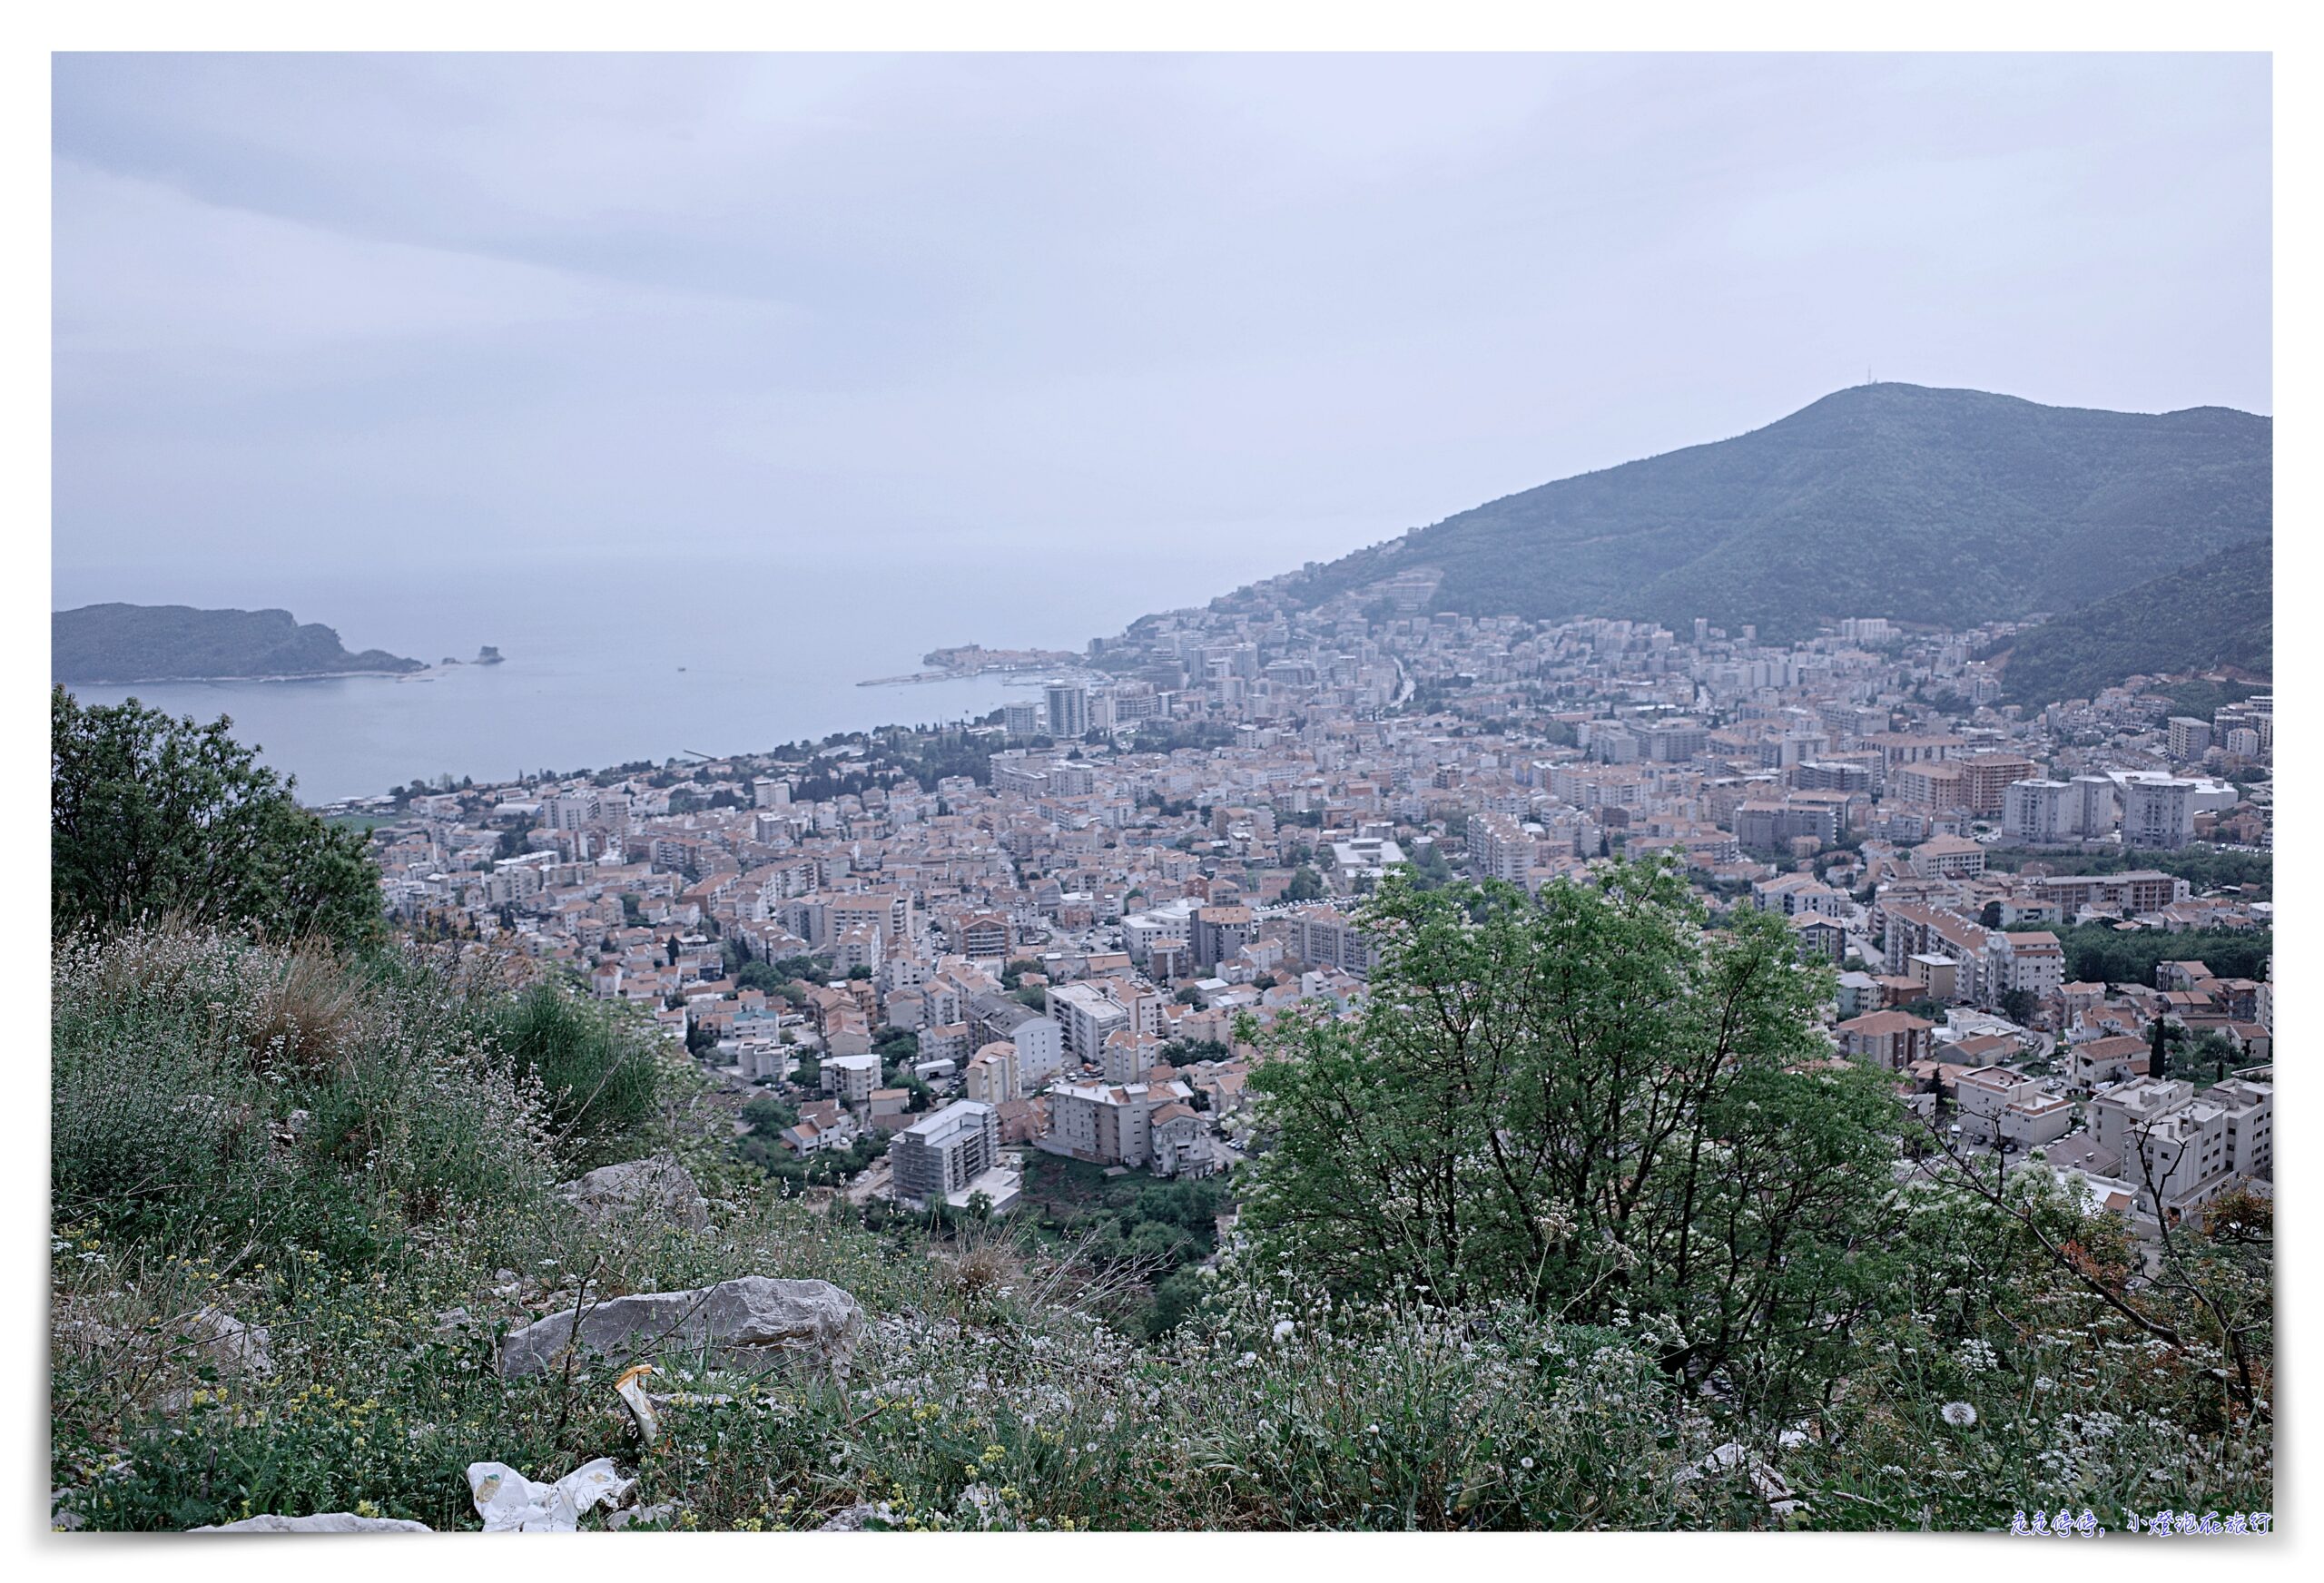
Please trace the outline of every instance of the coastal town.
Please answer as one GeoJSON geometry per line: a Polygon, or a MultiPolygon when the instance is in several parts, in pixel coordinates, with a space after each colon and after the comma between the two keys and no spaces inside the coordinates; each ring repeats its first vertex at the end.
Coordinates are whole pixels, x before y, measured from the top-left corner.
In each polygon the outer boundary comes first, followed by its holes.
{"type": "Polygon", "coordinates": [[[2268,1193],[2272,1177],[2271,697],[2250,677],[2150,678],[2036,707],[2004,702],[2006,624],[1955,633],[1856,618],[1787,643],[1719,627],[1428,615],[1425,575],[1302,607],[1272,584],[1136,624],[988,718],[932,732],[866,732],[751,756],[643,764],[502,785],[412,786],[329,812],[369,821],[389,914],[419,937],[507,947],[598,998],[633,1003],[701,1062],[760,1158],[813,1185],[913,1212],[1005,1215],[1060,1165],[1189,1181],[1231,1172],[1250,1140],[1249,1079],[1269,1023],[1289,1011],[1354,1016],[1374,959],[1360,909],[1392,871],[1426,887],[1462,878],[1539,889],[1618,858],[1679,864],[1717,920],[1743,908],[1783,916],[1802,959],[1833,968],[1823,1027],[1834,1055],[1887,1073],[1939,1152],[2042,1160],[2138,1224],[2181,1217],[2233,1188],[2268,1193]]]}

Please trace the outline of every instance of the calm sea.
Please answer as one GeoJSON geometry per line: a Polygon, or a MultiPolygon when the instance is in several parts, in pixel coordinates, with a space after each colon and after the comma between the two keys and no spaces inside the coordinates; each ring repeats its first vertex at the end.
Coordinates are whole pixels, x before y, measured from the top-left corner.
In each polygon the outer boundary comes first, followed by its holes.
{"type": "Polygon", "coordinates": [[[1277,565],[1227,569],[1159,555],[1148,561],[1092,553],[960,564],[737,565],[713,554],[671,556],[639,571],[542,565],[521,570],[383,570],[347,575],[92,574],[59,570],[52,593],[56,609],[108,600],[290,610],[299,619],[333,625],[350,652],[375,647],[431,663],[497,645],[506,664],[438,668],[423,675],[267,683],[174,683],[76,690],[92,703],[127,697],[207,721],[222,714],[313,803],[381,792],[419,776],[499,781],[542,770],[566,772],[694,752],[722,756],[878,724],[928,724],[976,716],[1032,691],[999,677],[870,688],[859,681],[916,671],[928,649],[962,643],[1077,650],[1147,611],[1196,603],[1277,565]]]}

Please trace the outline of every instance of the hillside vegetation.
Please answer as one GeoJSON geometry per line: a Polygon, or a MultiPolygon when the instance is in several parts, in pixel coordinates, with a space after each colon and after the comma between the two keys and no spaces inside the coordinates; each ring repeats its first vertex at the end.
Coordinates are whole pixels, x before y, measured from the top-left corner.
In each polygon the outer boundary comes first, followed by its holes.
{"type": "Polygon", "coordinates": [[[2264,539],[2231,547],[2016,634],[2004,648],[2004,681],[2008,700],[2034,706],[2072,698],[2088,699],[2133,675],[2175,675],[2228,667],[2264,676],[2272,674],[2272,542],[2264,539]]]}
{"type": "Polygon", "coordinates": [[[319,676],[355,672],[411,672],[424,668],[420,662],[376,650],[350,654],[333,628],[318,624],[300,624],[287,610],[195,609],[111,603],[52,613],[52,678],[74,683],[129,683],[167,680],[319,676]]]}
{"type": "Polygon", "coordinates": [[[1766,428],[1553,483],[1499,499],[1286,581],[1292,595],[1309,603],[1423,565],[1443,571],[1433,607],[1463,614],[1649,618],[1682,629],[1698,615],[1732,630],[1753,622],[1766,637],[1796,638],[1825,621],[1857,615],[1958,626],[2080,607],[2168,568],[2271,533],[2271,420],[2221,408],[2149,415],[2056,408],[1978,391],[1883,384],[1841,390],[1766,428]]]}
{"type": "Polygon", "coordinates": [[[191,925],[129,899],[63,940],[52,964],[51,1482],[63,1527],[167,1530],[263,1514],[350,1512],[473,1529],[468,1465],[502,1461],[546,1481],[606,1456],[641,1482],[635,1525],[670,1528],[1340,1529],[1809,1528],[1994,1529],[2022,1507],[2268,1509],[2272,1499],[2270,1226],[2266,1201],[2231,1197],[2173,1236],[2161,1271],[2037,1165],[2000,1178],[1896,1163],[1927,1149],[1878,1081],[1827,1063],[1806,1016],[1824,980],[1797,965],[1781,920],[1748,913],[1718,932],[1673,877],[1641,865],[1543,890],[1384,887],[1366,919],[1391,940],[1360,1021],[1289,1021],[1271,1035],[1244,1225],[1199,1264],[1162,1221],[1203,1222],[1208,1195],[1174,1189],[1033,1225],[862,1212],[746,1167],[701,1071],[634,1009],[600,1004],[519,959],[360,939],[259,939],[231,908],[191,925]],[[616,1392],[622,1356],[504,1374],[497,1342],[513,1329],[627,1293],[684,1292],[743,1275],[833,1282],[864,1312],[850,1368],[756,1372],[665,1354],[658,1434],[645,1437],[616,1392]],[[684,1165],[699,1198],[587,1214],[559,1186],[595,1166],[653,1155],[684,1165]],[[1159,1324],[1148,1282],[1176,1292],[1159,1324]]]}

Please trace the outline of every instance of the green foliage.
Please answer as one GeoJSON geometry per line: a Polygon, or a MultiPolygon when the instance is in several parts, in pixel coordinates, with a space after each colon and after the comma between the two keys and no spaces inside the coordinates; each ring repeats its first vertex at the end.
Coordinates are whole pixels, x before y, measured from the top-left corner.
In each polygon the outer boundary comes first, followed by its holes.
{"type": "Polygon", "coordinates": [[[1536,1312],[1602,1323],[1623,1313],[1650,1316],[1665,1365],[1698,1380],[1715,1376],[1776,1411],[1831,1378],[1851,1322],[1874,1292],[1884,1261],[1871,1240],[1898,1122],[1893,1096],[1869,1073],[1827,1070],[1811,1024],[1827,975],[1798,966],[1782,920],[1748,912],[1727,932],[1704,936],[1702,911],[1673,869],[1620,865],[1597,882],[1546,885],[1537,903],[1500,883],[1421,893],[1393,873],[1361,916],[1383,944],[1365,1011],[1354,1025],[1319,1016],[1280,1022],[1270,1041],[1280,1055],[1254,1072],[1270,1143],[1256,1157],[1245,1215],[1260,1249],[1356,1301],[1415,1290],[1449,1303],[1518,1302],[1536,1312]]]}
{"type": "MultiPolygon", "coordinates": [[[[1992,1529],[2025,1503],[2268,1509],[2273,1499],[2271,1428],[2224,1387],[2249,1365],[2269,1385],[2272,1226],[2264,1199],[2221,1200],[2151,1269],[2112,1217],[2083,1214],[2037,1166],[2008,1179],[2022,1220],[1943,1184],[1888,1192],[1886,1169],[1869,1173],[1892,1216],[1856,1250],[1879,1276],[1851,1325],[1846,1379],[1799,1415],[1765,1413],[1658,1367],[1680,1338],[1642,1263],[1604,1325],[1402,1286],[1368,1297],[1325,1293],[1280,1269],[1271,1247],[1212,1248],[1226,1183],[1157,1183],[1037,1155],[1027,1211],[1008,1222],[880,1215],[876,1233],[805,1191],[875,1157],[882,1139],[768,1180],[726,1153],[727,1109],[695,1104],[690,1067],[668,1068],[674,1145],[713,1203],[709,1230],[628,1221],[598,1227],[555,1200],[561,1173],[545,1097],[499,1047],[498,986],[441,958],[385,953],[359,964],[204,934],[142,930],[61,951],[54,975],[49,1485],[61,1509],[94,1529],[172,1530],[256,1514],[354,1510],[473,1530],[465,1466],[500,1460],[540,1478],[609,1455],[685,1529],[806,1529],[862,1501],[886,1528],[1482,1529],[1815,1527],[1992,1529]],[[682,1291],[744,1273],[835,1282],[872,1318],[843,1389],[812,1373],[705,1371],[663,1405],[661,1438],[642,1446],[611,1388],[626,1358],[505,1380],[492,1364],[499,1333],[571,1305],[583,1275],[611,1292],[682,1291]],[[209,1307],[270,1330],[272,1371],[251,1373],[202,1344],[195,1317],[209,1307]],[[1807,1503],[1787,1520],[1712,1451],[1731,1443],[1781,1471],[1807,1503]],[[1974,1425],[1947,1422],[1945,1402],[1974,1404],[1974,1425]]],[[[1736,1195],[1746,1262],[1814,1252],[1774,1245],[1736,1195]]],[[[1846,1306],[1852,1277],[1811,1268],[1797,1274],[1846,1306]]],[[[763,1096],[748,1117],[773,1125],[783,1102],[763,1096]]],[[[1797,1136],[1814,1126],[1796,1116],[1763,1125],[1797,1136]]]]}
{"type": "Polygon", "coordinates": [[[845,1149],[820,1149],[803,1156],[795,1156],[781,1140],[779,1128],[743,1138],[740,1150],[743,1158],[758,1166],[781,1188],[794,1191],[808,1187],[832,1187],[849,1181],[886,1153],[889,1142],[884,1133],[862,1133],[845,1149]]]}
{"type": "Polygon", "coordinates": [[[341,946],[367,946],[383,935],[379,876],[362,832],[330,825],[296,804],[291,789],[230,735],[230,719],[204,726],[130,702],[88,708],[59,686],[52,691],[52,929],[56,939],[82,929],[105,934],[170,916],[197,926],[243,928],[285,940],[314,934],[341,946]]]}
{"type": "MultiPolygon", "coordinates": [[[[2264,674],[2272,673],[2272,544],[2262,520],[2259,537],[2171,571],[2017,635],[2007,644],[2004,679],[2007,699],[2032,706],[2070,698],[2090,698],[2135,674],[2171,675],[2229,665],[2264,674]]],[[[2229,699],[2219,688],[2205,683],[2201,692],[2191,691],[2181,713],[2218,698],[2205,715],[2229,699]]]]}
{"type": "Polygon", "coordinates": [[[1077,1258],[1101,1271],[1116,1272],[1147,1284],[1152,1295],[1135,1319],[1135,1329],[1150,1339],[1167,1333],[1187,1316],[1198,1293],[1192,1269],[1216,1251],[1216,1219],[1227,1201],[1224,1185],[1213,1179],[1161,1182],[1128,1177],[1108,1179],[1088,1164],[1036,1155],[1029,1170],[1028,1195],[1039,1205],[1034,1225],[1053,1243],[1072,1247],[1077,1258]]]}
{"type": "Polygon", "coordinates": [[[484,1029],[522,1078],[537,1083],[546,1099],[560,1162],[576,1173],[635,1156],[643,1150],[654,1122],[659,1077],[653,1042],[659,1037],[627,1008],[600,1005],[559,984],[544,982],[493,1002],[484,1029]]]}
{"type": "Polygon", "coordinates": [[[2153,986],[2156,965],[2164,960],[2203,960],[2216,977],[2261,978],[2272,949],[2272,931],[2239,932],[2213,931],[2119,930],[2102,921],[2056,930],[2067,957],[2067,980],[2153,986]]]}
{"type": "Polygon", "coordinates": [[[754,1096],[744,1106],[743,1114],[754,1134],[777,1137],[783,1130],[794,1125],[799,1117],[796,1108],[777,1095],[763,1093],[754,1096]]]}
{"type": "Polygon", "coordinates": [[[387,955],[358,966],[315,948],[261,948],[212,933],[171,929],[66,944],[57,951],[52,1005],[52,1193],[55,1219],[90,1226],[110,1244],[184,1255],[250,1246],[260,1259],[303,1246],[344,1269],[386,1255],[409,1231],[451,1206],[502,1196],[531,1202],[523,1174],[552,1163],[549,1125],[536,1087],[490,1040],[499,1005],[488,985],[431,957],[387,955]]]}
{"type": "Polygon", "coordinates": [[[1292,902],[1305,902],[1321,900],[1325,893],[1320,876],[1313,868],[1303,862],[1295,868],[1291,880],[1284,892],[1284,900],[1292,902]]]}
{"type": "Polygon", "coordinates": [[[1842,390],[1766,428],[1738,437],[1551,483],[1469,510],[1294,580],[1294,595],[1312,603],[1423,565],[1443,569],[1435,609],[1556,620],[1583,615],[1655,619],[1680,630],[1699,615],[1733,632],[1752,622],[1764,637],[1790,638],[1853,613],[1954,625],[2079,607],[2153,574],[2271,532],[2271,421],[2216,408],[2152,416],[2051,408],[1987,393],[1883,384],[1842,390]]]}
{"type": "Polygon", "coordinates": [[[1173,1067],[1183,1067],[1206,1060],[1222,1061],[1230,1057],[1232,1052],[1224,1043],[1213,1038],[1192,1038],[1169,1041],[1163,1046],[1160,1053],[1173,1067]]]}
{"type": "Polygon", "coordinates": [[[2154,870],[2186,879],[2197,892],[2214,892],[2230,885],[2243,890],[2252,900],[2269,900],[2272,886],[2272,852],[2228,850],[2200,843],[2175,850],[2111,850],[2093,852],[2053,852],[2024,848],[1989,848],[1986,858],[1988,870],[2015,871],[2027,862],[2038,861],[2058,875],[2113,874],[2135,869],[2154,870]]]}
{"type": "MultiPolygon", "coordinates": [[[[2170,713],[2210,718],[2226,707],[2270,690],[2268,685],[2214,680],[2195,676],[2170,683],[2147,694],[2163,700],[2170,713]]],[[[2271,612],[2271,585],[2267,608],[2271,612]]],[[[2266,670],[2264,663],[2251,668],[2266,670]]]]}

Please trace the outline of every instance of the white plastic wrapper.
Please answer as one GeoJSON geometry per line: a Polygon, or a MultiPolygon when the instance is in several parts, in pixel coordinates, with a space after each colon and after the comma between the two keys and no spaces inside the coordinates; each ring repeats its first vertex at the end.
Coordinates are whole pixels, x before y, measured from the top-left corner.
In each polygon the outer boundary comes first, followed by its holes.
{"type": "Polygon", "coordinates": [[[650,1447],[656,1440],[659,1431],[658,1419],[654,1403],[647,1393],[643,1381],[655,1372],[651,1365],[639,1364],[627,1371],[616,1380],[615,1388],[619,1397],[629,1409],[642,1440],[650,1447]]]}
{"type": "Polygon", "coordinates": [[[635,1490],[636,1480],[620,1477],[611,1458],[600,1458],[581,1466],[552,1484],[535,1482],[504,1463],[487,1462],[472,1463],[468,1470],[474,1502],[487,1532],[576,1532],[581,1516],[599,1505],[618,1508],[635,1490]]]}

